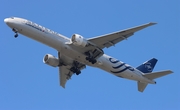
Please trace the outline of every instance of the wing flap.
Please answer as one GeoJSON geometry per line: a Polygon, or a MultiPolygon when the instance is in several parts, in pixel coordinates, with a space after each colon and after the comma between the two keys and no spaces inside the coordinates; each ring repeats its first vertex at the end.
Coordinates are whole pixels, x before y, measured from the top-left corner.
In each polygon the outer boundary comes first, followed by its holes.
{"type": "Polygon", "coordinates": [[[120,37],[111,41],[108,42],[102,45],[107,48],[108,48],[115,45],[116,44],[121,41],[126,39],[135,33],[131,33],[125,36],[121,36],[120,34],[120,37]]]}

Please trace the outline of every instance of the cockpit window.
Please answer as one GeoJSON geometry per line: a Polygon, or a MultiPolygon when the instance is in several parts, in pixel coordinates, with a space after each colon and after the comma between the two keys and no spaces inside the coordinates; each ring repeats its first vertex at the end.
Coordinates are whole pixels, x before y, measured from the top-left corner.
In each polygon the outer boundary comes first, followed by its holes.
{"type": "Polygon", "coordinates": [[[14,17],[11,17],[11,19],[14,19],[14,17]]]}

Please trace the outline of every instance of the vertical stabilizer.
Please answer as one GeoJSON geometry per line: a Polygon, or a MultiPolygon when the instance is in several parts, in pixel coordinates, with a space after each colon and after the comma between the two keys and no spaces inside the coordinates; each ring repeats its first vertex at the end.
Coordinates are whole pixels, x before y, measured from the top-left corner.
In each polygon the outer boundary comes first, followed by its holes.
{"type": "Polygon", "coordinates": [[[137,69],[144,73],[151,73],[153,70],[158,60],[154,58],[152,58],[152,59],[145,62],[141,65],[136,68],[137,69]]]}

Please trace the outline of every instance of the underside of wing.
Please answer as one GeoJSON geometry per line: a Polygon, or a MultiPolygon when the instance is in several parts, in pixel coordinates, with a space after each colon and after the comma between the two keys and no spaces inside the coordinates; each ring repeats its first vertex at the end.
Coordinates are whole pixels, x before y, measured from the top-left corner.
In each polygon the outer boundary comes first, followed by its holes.
{"type": "Polygon", "coordinates": [[[60,66],[59,69],[59,73],[60,87],[61,85],[64,89],[65,87],[65,85],[68,79],[69,80],[70,79],[73,73],[73,72],[69,70],[66,66],[60,66]]]}
{"type": "Polygon", "coordinates": [[[82,69],[86,68],[86,65],[83,64],[77,61],[75,61],[61,54],[59,53],[61,52],[58,52],[58,56],[60,64],[59,67],[59,75],[60,87],[61,85],[64,89],[67,81],[67,79],[68,81],[75,72],[77,76],[78,75],[80,74],[82,69]]]}
{"type": "MultiPolygon", "coordinates": [[[[72,71],[72,68],[75,68],[73,66],[69,67],[71,66],[60,66],[59,69],[59,75],[60,87],[61,85],[64,89],[67,81],[67,80],[71,79],[71,77],[75,72],[72,71]]],[[[81,64],[80,64],[76,66],[78,67],[77,68],[79,72],[78,73],[78,74],[76,72],[76,75],[79,75],[81,72],[80,71],[85,68],[85,65],[81,64]]]]}
{"type": "Polygon", "coordinates": [[[107,48],[111,46],[113,46],[117,43],[125,39],[126,39],[131,36],[136,32],[145,28],[152,25],[157,24],[155,23],[148,23],[146,24],[132,28],[131,28],[124,30],[108,34],[92,38],[91,38],[87,40],[91,42],[100,48],[102,49],[106,47],[107,48]]]}
{"type": "Polygon", "coordinates": [[[148,84],[149,83],[143,83],[138,81],[137,83],[138,87],[138,91],[143,92],[148,84]]]}

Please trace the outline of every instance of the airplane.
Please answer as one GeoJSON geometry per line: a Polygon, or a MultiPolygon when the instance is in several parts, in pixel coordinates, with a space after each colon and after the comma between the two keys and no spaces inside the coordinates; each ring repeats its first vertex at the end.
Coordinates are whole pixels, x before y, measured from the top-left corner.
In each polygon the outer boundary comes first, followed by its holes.
{"type": "Polygon", "coordinates": [[[103,50],[104,48],[108,48],[128,38],[134,34],[134,33],[152,25],[157,24],[152,22],[131,28],[99,36],[85,39],[84,37],[78,34],[73,34],[71,38],[69,38],[49,29],[42,26],[26,19],[21,18],[17,17],[11,17],[9,18],[5,18],[4,21],[12,30],[15,34],[14,37],[17,38],[19,33],[30,38],[42,43],[55,49],[58,53],[58,58],[50,54],[46,54],[43,59],[44,63],[50,66],[59,68],[59,74],[60,86],[65,87],[66,82],[70,79],[73,74],[79,75],[83,69],[84,69],[88,66],[99,68],[118,77],[136,81],[137,82],[138,90],[139,92],[143,92],[148,84],[156,84],[156,81],[154,79],[173,73],[173,71],[169,70],[160,71],[156,72],[152,72],[158,60],[155,57],[145,62],[136,68],[133,67],[123,62],[105,54],[103,50]]]}

